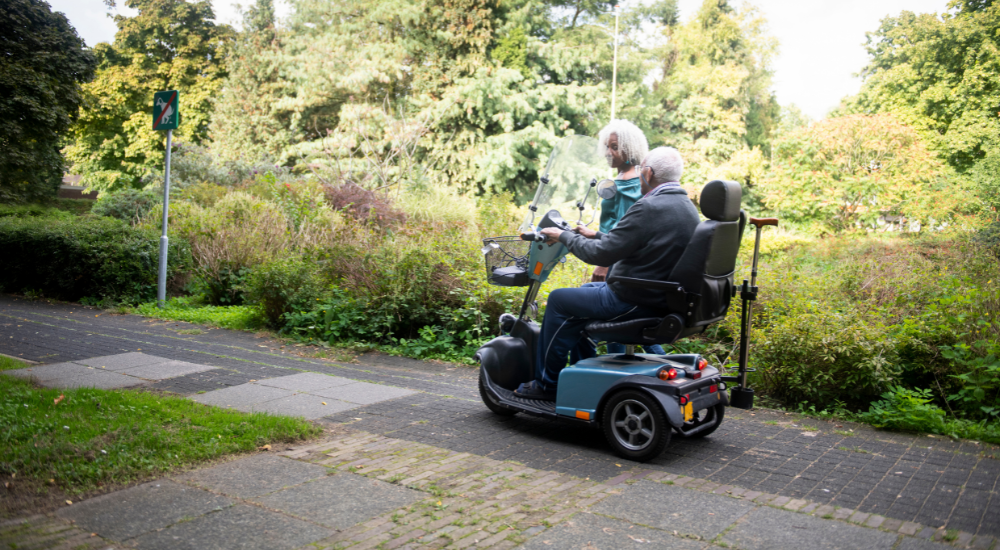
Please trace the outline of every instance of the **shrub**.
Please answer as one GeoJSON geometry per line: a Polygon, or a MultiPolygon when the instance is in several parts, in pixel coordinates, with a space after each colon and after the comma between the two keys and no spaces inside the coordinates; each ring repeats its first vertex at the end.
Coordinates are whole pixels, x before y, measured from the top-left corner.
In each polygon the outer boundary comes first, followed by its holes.
{"type": "Polygon", "coordinates": [[[162,190],[158,191],[154,188],[141,189],[124,188],[117,191],[102,194],[91,211],[93,214],[115,218],[135,225],[140,221],[156,206],[162,203],[162,190]]]}
{"type": "MultiPolygon", "coordinates": [[[[36,291],[50,297],[75,301],[85,297],[131,303],[155,299],[156,294],[159,236],[154,232],[133,228],[116,219],[80,217],[68,220],[36,217],[26,218],[0,218],[0,257],[4,258],[4,269],[0,270],[0,282],[7,291],[36,291]]],[[[184,239],[175,238],[170,241],[168,274],[186,270],[190,264],[190,252],[184,239]]]]}
{"type": "Polygon", "coordinates": [[[317,306],[316,302],[320,302],[329,297],[329,286],[317,272],[314,264],[309,263],[300,257],[290,257],[267,263],[254,269],[246,281],[247,301],[259,305],[268,323],[273,327],[280,327],[283,315],[295,311],[309,311],[317,306]]]}
{"type": "Polygon", "coordinates": [[[406,220],[406,215],[392,205],[389,199],[385,194],[369,190],[351,182],[346,182],[341,184],[324,186],[324,191],[327,203],[335,210],[344,212],[357,220],[368,223],[381,228],[394,228],[402,225],[406,220]]]}
{"type": "MultiPolygon", "coordinates": [[[[190,203],[171,208],[171,227],[190,242],[195,265],[195,273],[202,283],[201,288],[210,304],[240,304],[243,300],[243,281],[252,268],[275,259],[285,252],[290,246],[284,215],[272,204],[244,192],[231,192],[210,208],[202,208],[190,203]]],[[[150,221],[157,216],[154,210],[146,219],[150,221]]]]}
{"type": "Polygon", "coordinates": [[[861,419],[877,427],[905,431],[922,431],[940,434],[945,433],[946,423],[945,413],[942,409],[933,404],[933,397],[930,390],[924,389],[911,390],[900,386],[894,386],[890,391],[883,394],[881,400],[872,404],[869,411],[860,415],[861,419]]]}
{"type": "Polygon", "coordinates": [[[15,218],[44,217],[64,219],[71,219],[75,217],[72,213],[60,209],[38,204],[0,204],[0,218],[15,218]]]}

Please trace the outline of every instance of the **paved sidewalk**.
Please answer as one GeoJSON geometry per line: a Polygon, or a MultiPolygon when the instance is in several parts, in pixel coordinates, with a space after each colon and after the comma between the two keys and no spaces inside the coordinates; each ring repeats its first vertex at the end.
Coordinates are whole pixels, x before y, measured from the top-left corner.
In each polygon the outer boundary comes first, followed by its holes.
{"type": "MultiPolygon", "coordinates": [[[[185,374],[135,367],[110,372],[140,381],[139,385],[177,393],[205,402],[304,415],[375,445],[399,445],[408,469],[422,460],[417,455],[464,458],[491,467],[510,469],[622,491],[614,499],[643,495],[611,509],[612,497],[599,503],[580,494],[559,503],[547,501],[540,509],[557,510],[545,517],[529,513],[510,524],[504,540],[531,548],[622,547],[623,542],[597,537],[612,532],[651,541],[670,535],[659,547],[688,548],[684,538],[682,510],[700,510],[711,519],[733,501],[751,507],[714,535],[707,530],[687,534],[738,548],[790,547],[796,539],[770,540],[767,536],[802,534],[834,524],[838,533],[859,522],[873,545],[891,530],[893,543],[909,549],[932,543],[919,538],[948,537],[956,545],[989,548],[1000,533],[1000,465],[995,448],[968,442],[881,432],[857,425],[837,425],[774,412],[729,410],[722,428],[706,440],[674,442],[660,458],[644,466],[619,459],[610,452],[599,433],[570,425],[519,415],[505,420],[489,413],[478,399],[475,370],[379,356],[363,356],[353,363],[324,361],[299,355],[304,349],[245,333],[201,328],[202,334],[190,334],[197,326],[112,315],[79,306],[28,302],[0,294],[0,353],[48,364],[68,363],[67,379],[81,381],[99,368],[89,358],[152,356],[161,366],[179,362],[199,368],[185,374]],[[352,385],[377,392],[369,400],[360,392],[337,390],[352,385]],[[656,518],[629,515],[632,509],[655,509],[656,518]],[[559,534],[558,541],[577,541],[576,546],[559,546],[544,533],[559,534]],[[752,530],[750,526],[790,526],[794,531],[770,529],[752,530]]],[[[431,461],[426,471],[374,475],[372,465],[337,463],[328,451],[343,443],[330,442],[334,447],[293,457],[335,468],[333,476],[369,476],[395,487],[419,492],[420,499],[362,522],[411,516],[421,502],[437,511],[473,508],[492,501],[502,483],[475,495],[437,475],[445,470],[431,461]]],[[[229,499],[223,508],[256,507],[308,522],[333,539],[349,531],[278,506],[273,507],[186,479],[170,481],[229,499]]],[[[395,459],[357,443],[350,452],[389,464],[395,459]]],[[[370,546],[394,547],[401,523],[392,521],[395,534],[370,546]]],[[[254,524],[247,516],[233,516],[233,524],[254,524]]],[[[15,526],[26,534],[32,523],[15,526]]],[[[397,546],[429,541],[401,541],[397,546]]]]}

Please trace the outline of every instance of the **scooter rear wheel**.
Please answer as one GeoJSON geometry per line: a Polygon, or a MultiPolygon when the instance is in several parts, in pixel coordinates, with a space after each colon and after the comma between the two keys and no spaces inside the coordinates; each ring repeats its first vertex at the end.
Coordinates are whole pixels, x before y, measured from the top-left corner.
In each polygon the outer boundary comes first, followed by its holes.
{"type": "Polygon", "coordinates": [[[725,406],[721,403],[711,407],[697,412],[698,417],[691,422],[685,422],[678,434],[687,439],[699,439],[707,436],[714,432],[721,424],[724,417],[725,410],[725,406]],[[689,431],[705,424],[711,424],[711,426],[697,433],[690,435],[685,434],[684,431],[689,431]]]}
{"type": "Polygon", "coordinates": [[[612,396],[604,407],[602,422],[602,427],[608,442],[619,456],[635,461],[644,462],[652,459],[660,455],[671,439],[672,430],[666,421],[665,415],[659,405],[655,400],[643,392],[635,390],[622,390],[612,396]]]}
{"type": "Polygon", "coordinates": [[[517,415],[517,411],[506,408],[499,404],[488,391],[486,388],[481,374],[480,373],[479,384],[479,391],[484,404],[494,413],[498,415],[507,417],[517,415]]]}

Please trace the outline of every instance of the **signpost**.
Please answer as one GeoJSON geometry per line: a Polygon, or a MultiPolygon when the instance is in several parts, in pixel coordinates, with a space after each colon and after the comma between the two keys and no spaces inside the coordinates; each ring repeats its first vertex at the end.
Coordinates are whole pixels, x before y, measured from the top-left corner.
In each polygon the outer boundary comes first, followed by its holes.
{"type": "Polygon", "coordinates": [[[154,94],[153,125],[153,130],[167,130],[166,140],[164,194],[162,218],[162,232],[160,240],[157,295],[157,304],[160,308],[164,307],[166,296],[166,283],[168,244],[167,230],[169,197],[172,130],[177,128],[179,121],[179,94],[177,90],[161,91],[154,94]]]}

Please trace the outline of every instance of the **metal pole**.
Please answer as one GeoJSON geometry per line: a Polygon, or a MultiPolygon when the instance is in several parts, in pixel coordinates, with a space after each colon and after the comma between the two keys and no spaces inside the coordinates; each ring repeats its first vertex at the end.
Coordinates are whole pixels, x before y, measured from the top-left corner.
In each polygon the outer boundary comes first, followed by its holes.
{"type": "Polygon", "coordinates": [[[612,93],[611,116],[611,120],[615,120],[616,102],[616,88],[617,66],[618,35],[619,23],[619,6],[615,5],[615,21],[614,44],[613,72],[612,93]]]}
{"type": "Polygon", "coordinates": [[[168,254],[168,237],[167,235],[170,181],[170,167],[172,136],[172,130],[167,130],[165,162],[164,196],[163,200],[162,221],[162,233],[160,239],[157,302],[158,308],[163,308],[166,297],[167,258],[168,254]]]}

